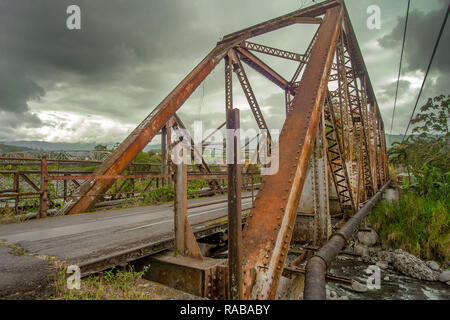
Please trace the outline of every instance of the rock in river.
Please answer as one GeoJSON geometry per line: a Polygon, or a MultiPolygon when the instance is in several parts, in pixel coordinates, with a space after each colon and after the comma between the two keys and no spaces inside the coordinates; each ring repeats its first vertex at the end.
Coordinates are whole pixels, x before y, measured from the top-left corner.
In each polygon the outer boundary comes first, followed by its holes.
{"type": "Polygon", "coordinates": [[[426,263],[428,267],[435,271],[440,271],[440,267],[438,263],[434,261],[429,261],[426,263]]]}
{"type": "Polygon", "coordinates": [[[439,277],[439,281],[444,282],[449,282],[450,280],[450,270],[446,270],[441,273],[439,277]]]}
{"type": "Polygon", "coordinates": [[[367,246],[372,246],[376,244],[378,238],[377,233],[372,229],[368,229],[371,231],[359,231],[358,234],[358,238],[359,242],[367,246]]]}
{"type": "Polygon", "coordinates": [[[413,255],[407,252],[400,249],[396,249],[392,254],[394,268],[404,274],[420,280],[435,281],[439,279],[439,273],[429,268],[426,263],[421,260],[413,255]]]}

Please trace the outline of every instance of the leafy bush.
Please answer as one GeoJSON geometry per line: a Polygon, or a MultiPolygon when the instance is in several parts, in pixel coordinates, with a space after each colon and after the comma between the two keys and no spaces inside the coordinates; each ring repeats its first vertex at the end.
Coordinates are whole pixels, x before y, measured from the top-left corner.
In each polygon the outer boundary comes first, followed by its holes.
{"type": "Polygon", "coordinates": [[[166,186],[159,187],[152,190],[145,194],[142,202],[145,203],[153,203],[162,202],[173,201],[174,199],[174,187],[171,185],[164,185],[166,186]]]}
{"type": "Polygon", "coordinates": [[[441,261],[447,261],[450,257],[450,213],[448,201],[430,199],[418,196],[413,192],[409,191],[401,194],[398,201],[388,202],[384,202],[369,216],[369,220],[380,235],[383,244],[393,247],[403,249],[411,253],[424,259],[433,259],[441,261]]]}

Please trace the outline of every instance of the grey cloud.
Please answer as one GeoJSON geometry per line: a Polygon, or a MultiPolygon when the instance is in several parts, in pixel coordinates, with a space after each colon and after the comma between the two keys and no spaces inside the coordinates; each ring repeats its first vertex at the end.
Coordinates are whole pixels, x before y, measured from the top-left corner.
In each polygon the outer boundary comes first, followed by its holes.
{"type": "MultiPolygon", "coordinates": [[[[448,3],[446,2],[441,10],[435,10],[426,13],[418,10],[412,10],[409,15],[404,57],[404,70],[407,72],[413,72],[418,70],[425,71],[441,26],[448,3]]],[[[450,65],[448,62],[448,53],[450,49],[450,34],[447,27],[447,31],[444,31],[439,46],[438,51],[433,62],[433,69],[443,73],[450,73],[450,65]]],[[[396,25],[392,32],[378,39],[378,43],[385,49],[397,49],[401,46],[404,26],[404,18],[399,17],[396,25]]]]}
{"type": "MultiPolygon", "coordinates": [[[[396,89],[396,83],[389,83],[379,87],[376,93],[379,102],[385,103],[383,102],[393,103],[394,98],[396,89]]],[[[403,96],[409,94],[409,91],[411,87],[411,82],[407,80],[401,80],[399,81],[398,92],[398,99],[403,96]]]]}

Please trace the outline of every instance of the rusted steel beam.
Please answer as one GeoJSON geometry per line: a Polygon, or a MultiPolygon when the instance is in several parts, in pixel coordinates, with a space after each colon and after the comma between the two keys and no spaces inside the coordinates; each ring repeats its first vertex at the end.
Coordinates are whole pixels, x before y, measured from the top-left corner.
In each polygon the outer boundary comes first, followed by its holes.
{"type": "Polygon", "coordinates": [[[323,244],[328,240],[331,235],[332,230],[329,203],[328,168],[327,145],[327,140],[325,134],[325,125],[324,110],[322,109],[319,125],[315,139],[312,158],[310,162],[312,171],[312,178],[314,206],[314,222],[313,245],[319,245],[323,244]]]}
{"type": "MultiPolygon", "coordinates": [[[[19,178],[19,174],[16,170],[16,172],[14,172],[14,175],[13,188],[16,193],[18,193],[20,192],[20,188],[19,186],[20,182],[19,178]]],[[[15,201],[15,214],[18,214],[19,196],[16,196],[15,201]]]]}
{"type": "Polygon", "coordinates": [[[233,62],[234,70],[238,78],[240,83],[248,102],[254,116],[259,129],[267,130],[267,135],[268,141],[271,141],[269,130],[260,108],[250,84],[247,76],[240,60],[236,55],[233,62]]]}
{"type": "Polygon", "coordinates": [[[261,53],[277,57],[295,61],[302,62],[306,62],[306,61],[303,57],[305,56],[304,55],[293,52],[280,49],[267,46],[261,44],[257,44],[252,42],[245,41],[240,44],[240,47],[244,48],[244,49],[261,53]]]}
{"type": "Polygon", "coordinates": [[[326,125],[327,129],[326,136],[328,142],[327,145],[329,167],[339,200],[340,205],[343,211],[345,210],[345,206],[349,203],[353,212],[356,213],[356,209],[353,197],[353,191],[352,191],[346,162],[342,150],[341,137],[338,136],[340,131],[342,136],[342,127],[340,127],[336,118],[336,112],[329,92],[327,95],[327,100],[325,105],[325,109],[327,113],[328,121],[326,125]]]}
{"type": "Polygon", "coordinates": [[[238,133],[240,128],[239,109],[227,110],[227,132],[233,131],[234,135],[227,135],[227,160],[232,159],[232,163],[228,163],[228,251],[229,281],[230,295],[231,299],[238,300],[242,299],[242,290],[243,286],[242,279],[242,219],[241,196],[241,187],[242,183],[241,172],[241,164],[239,164],[240,146],[240,137],[238,133]]]}
{"type": "Polygon", "coordinates": [[[47,179],[48,181],[55,180],[105,180],[116,179],[114,180],[125,178],[123,179],[128,179],[151,178],[169,178],[171,174],[157,174],[151,173],[149,174],[140,174],[118,175],[84,175],[70,176],[66,175],[60,176],[48,176],[47,179]]]}
{"type": "MultiPolygon", "coordinates": [[[[221,60],[226,52],[224,46],[216,46],[205,58],[146,118],[95,171],[95,175],[113,175],[120,174],[161,129],[170,119],[173,115],[221,60]]],[[[87,182],[78,190],[73,194],[79,196],[65,203],[65,211],[68,214],[80,213],[91,209],[99,198],[89,194],[102,194],[114,184],[114,179],[109,180],[100,180],[87,182]]]]}
{"type": "Polygon", "coordinates": [[[291,94],[295,94],[292,88],[289,87],[289,83],[280,75],[265,63],[247,50],[243,48],[237,47],[235,51],[239,52],[241,61],[242,61],[248,65],[253,69],[262,75],[282,89],[291,91],[291,94]]]}
{"type": "Polygon", "coordinates": [[[315,135],[316,135],[324,100],[326,95],[327,85],[336,44],[341,25],[343,12],[339,6],[327,11],[323,22],[319,28],[317,39],[313,46],[310,59],[307,65],[294,99],[294,107],[284,124],[279,140],[279,170],[275,175],[264,176],[261,188],[248,218],[243,232],[244,280],[244,299],[273,299],[276,293],[288,251],[301,194],[305,180],[315,135]]]}
{"type": "Polygon", "coordinates": [[[48,173],[47,160],[45,156],[43,156],[41,160],[41,167],[40,188],[40,197],[39,218],[44,218],[47,216],[48,198],[48,173]]]}
{"type": "MultiPolygon", "coordinates": [[[[161,129],[161,174],[166,175],[168,174],[168,155],[167,136],[168,132],[167,131],[167,125],[164,125],[161,129]]],[[[167,184],[167,179],[163,178],[162,182],[164,186],[165,185],[167,184]]]]}
{"type": "Polygon", "coordinates": [[[39,191],[40,191],[40,190],[32,180],[25,174],[20,173],[20,175],[34,190],[39,191]]]}
{"type": "Polygon", "coordinates": [[[317,36],[318,30],[317,30],[309,44],[304,56],[304,60],[300,62],[300,63],[295,72],[290,82],[292,84],[294,84],[308,61],[310,57],[311,53],[312,46],[313,46],[316,40],[317,36]]]}
{"type": "Polygon", "coordinates": [[[293,12],[244,29],[225,36],[223,38],[218,44],[224,44],[237,41],[241,42],[241,41],[269,32],[297,23],[320,23],[322,19],[313,19],[316,17],[325,13],[329,9],[338,6],[339,2],[335,0],[330,0],[302,9],[293,12]]]}
{"type": "MultiPolygon", "coordinates": [[[[224,58],[225,64],[225,111],[234,109],[233,108],[233,96],[232,77],[233,66],[232,63],[232,58],[228,55],[224,58]]],[[[226,124],[226,120],[224,123],[226,124]]]]}
{"type": "MultiPolygon", "coordinates": [[[[344,21],[345,28],[345,32],[348,44],[350,48],[349,53],[352,57],[353,61],[357,63],[358,70],[360,74],[364,74],[366,81],[367,87],[367,91],[369,102],[376,106],[377,115],[382,115],[379,108],[367,68],[364,61],[352,24],[351,23],[345,3],[341,1],[345,12],[344,21]]],[[[388,174],[387,158],[386,154],[385,145],[384,125],[383,120],[380,116],[378,120],[379,120],[381,125],[382,131],[380,138],[382,149],[384,144],[384,151],[382,151],[383,159],[384,172],[383,182],[385,182],[389,179],[388,174]]]]}
{"type": "Polygon", "coordinates": [[[10,191],[12,192],[2,193],[0,194],[0,198],[6,198],[17,197],[33,195],[39,195],[42,193],[40,192],[14,192],[10,191]]]}

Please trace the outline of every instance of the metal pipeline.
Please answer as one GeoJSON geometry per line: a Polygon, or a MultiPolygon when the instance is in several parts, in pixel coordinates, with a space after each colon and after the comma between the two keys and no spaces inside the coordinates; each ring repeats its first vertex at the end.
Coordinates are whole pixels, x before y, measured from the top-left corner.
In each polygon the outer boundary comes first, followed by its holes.
{"type": "Polygon", "coordinates": [[[330,238],[328,242],[309,260],[306,266],[305,280],[304,297],[305,300],[326,300],[325,279],[327,269],[330,264],[339,253],[341,249],[345,246],[347,242],[363,220],[370,212],[373,207],[379,199],[392,180],[389,180],[352,218],[350,218],[344,226],[330,238]]]}

